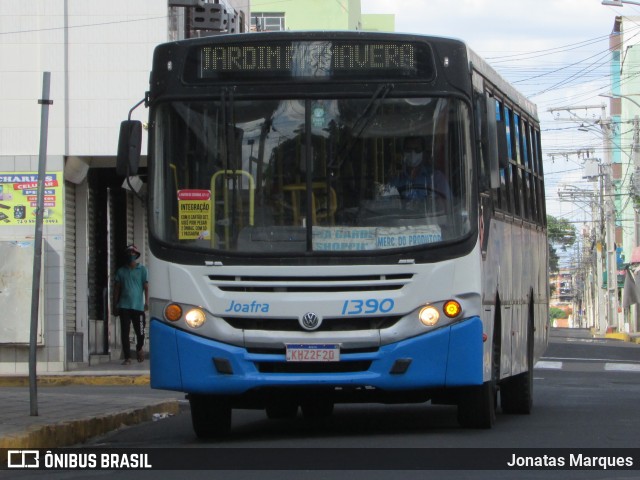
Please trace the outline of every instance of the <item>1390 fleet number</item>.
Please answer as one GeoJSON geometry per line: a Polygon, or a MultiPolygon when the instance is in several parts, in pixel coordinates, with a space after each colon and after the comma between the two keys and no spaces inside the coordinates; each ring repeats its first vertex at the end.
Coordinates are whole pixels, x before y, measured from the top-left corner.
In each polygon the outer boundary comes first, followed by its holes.
{"type": "Polygon", "coordinates": [[[342,315],[376,314],[379,313],[387,313],[393,310],[395,304],[393,299],[387,298],[380,300],[373,298],[368,299],[359,299],[345,300],[342,309],[342,315]]]}

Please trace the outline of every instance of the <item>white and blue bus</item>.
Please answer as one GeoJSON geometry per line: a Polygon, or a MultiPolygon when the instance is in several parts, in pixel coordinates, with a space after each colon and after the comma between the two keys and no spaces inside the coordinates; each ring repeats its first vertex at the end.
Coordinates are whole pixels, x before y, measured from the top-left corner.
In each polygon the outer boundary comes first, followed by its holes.
{"type": "MultiPolygon", "coordinates": [[[[532,407],[533,366],[547,345],[548,303],[546,218],[539,123],[536,108],[460,41],[426,36],[353,32],[277,32],[217,36],[163,44],[156,47],[146,104],[150,108],[148,162],[151,387],[186,392],[196,435],[205,438],[229,433],[232,409],[265,409],[269,418],[330,415],[336,403],[359,402],[403,403],[422,402],[457,405],[459,422],[463,427],[488,428],[494,424],[498,407],[505,413],[529,413],[532,407]]],[[[133,175],[138,164],[140,123],[123,121],[119,150],[119,169],[133,175]]]]}

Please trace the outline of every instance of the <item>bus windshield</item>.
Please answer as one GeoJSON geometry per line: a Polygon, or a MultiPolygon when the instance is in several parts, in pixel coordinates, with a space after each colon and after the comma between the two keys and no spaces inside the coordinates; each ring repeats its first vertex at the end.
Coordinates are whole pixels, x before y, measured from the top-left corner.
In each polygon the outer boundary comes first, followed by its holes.
{"type": "Polygon", "coordinates": [[[470,232],[471,166],[470,113],[467,104],[456,98],[434,97],[389,98],[380,88],[371,98],[325,98],[237,99],[225,94],[213,100],[172,101],[159,104],[153,118],[154,183],[151,231],[159,240],[182,247],[252,254],[294,255],[315,252],[347,253],[399,249],[433,248],[465,236],[470,232]]]}

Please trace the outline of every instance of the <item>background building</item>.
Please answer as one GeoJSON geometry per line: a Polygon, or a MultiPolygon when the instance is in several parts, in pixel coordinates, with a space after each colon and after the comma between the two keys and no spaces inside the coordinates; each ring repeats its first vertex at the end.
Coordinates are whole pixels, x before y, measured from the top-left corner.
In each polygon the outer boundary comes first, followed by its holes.
{"type": "MultiPolygon", "coordinates": [[[[611,90],[609,107],[612,126],[612,136],[611,149],[614,163],[613,178],[617,186],[616,194],[616,242],[620,252],[622,268],[628,266],[632,261],[634,251],[640,243],[639,218],[638,213],[640,206],[640,161],[639,153],[640,111],[640,49],[636,31],[640,17],[616,17],[610,38],[611,62],[611,90]]],[[[636,332],[640,328],[637,304],[623,311],[617,326],[621,330],[636,332]]],[[[619,287],[624,286],[624,271],[618,271],[619,287]]]]}
{"type": "Polygon", "coordinates": [[[312,30],[344,30],[395,31],[395,16],[391,14],[361,14],[361,0],[340,0],[336,1],[316,0],[285,0],[277,2],[270,0],[251,0],[251,31],[312,30]]]}

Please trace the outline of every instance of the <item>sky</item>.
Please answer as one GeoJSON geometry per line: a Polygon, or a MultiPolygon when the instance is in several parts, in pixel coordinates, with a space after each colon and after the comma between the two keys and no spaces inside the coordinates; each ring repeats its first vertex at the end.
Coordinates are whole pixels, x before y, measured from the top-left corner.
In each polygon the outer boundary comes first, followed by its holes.
{"type": "MultiPolygon", "coordinates": [[[[571,153],[579,150],[594,149],[590,156],[600,157],[604,154],[602,135],[598,127],[590,126],[588,132],[579,131],[580,122],[558,120],[570,116],[566,113],[552,114],[548,109],[570,106],[607,105],[607,116],[609,100],[598,95],[610,92],[609,38],[616,16],[640,16],[640,7],[629,4],[619,7],[604,6],[598,0],[362,0],[362,13],[394,13],[396,22],[396,31],[445,36],[461,39],[482,56],[506,79],[537,104],[541,125],[544,160],[547,206],[548,214],[574,221],[580,230],[582,221],[591,220],[585,206],[559,201],[558,189],[566,189],[566,185],[575,185],[581,188],[593,188],[582,179],[584,154],[571,153]]],[[[575,110],[578,116],[591,120],[591,125],[602,116],[601,108],[575,110]]]]}

